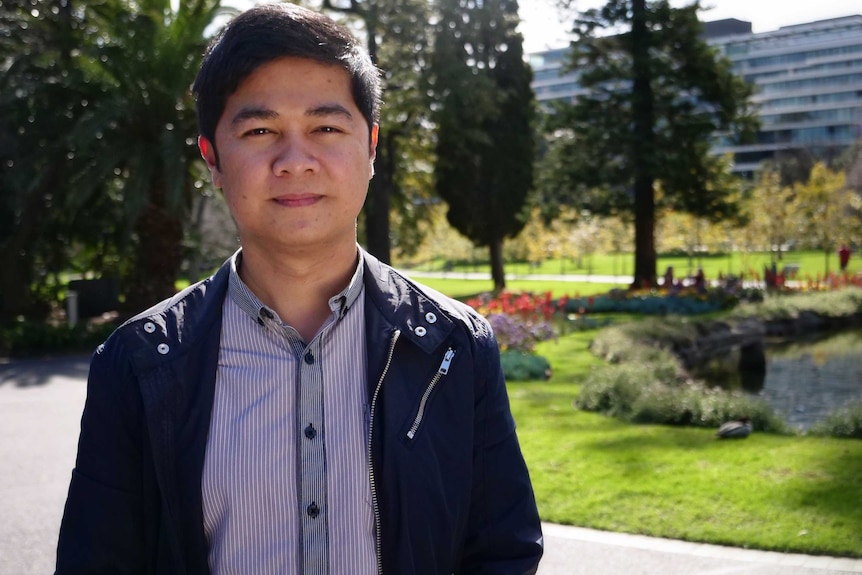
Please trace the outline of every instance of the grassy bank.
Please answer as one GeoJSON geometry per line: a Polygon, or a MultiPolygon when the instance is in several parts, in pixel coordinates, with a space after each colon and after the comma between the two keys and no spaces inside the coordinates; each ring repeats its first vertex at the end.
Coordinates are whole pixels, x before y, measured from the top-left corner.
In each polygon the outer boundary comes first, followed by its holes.
{"type": "Polygon", "coordinates": [[[600,363],[586,348],[596,332],[583,332],[540,344],[538,352],[551,360],[554,371],[551,380],[508,384],[523,450],[529,464],[543,520],[608,530],[779,551],[862,557],[862,468],[862,441],[755,433],[745,441],[725,442],[716,440],[713,430],[665,426],[631,425],[601,415],[577,411],[573,405],[580,383],[591,368],[600,363]]]}
{"type": "MultiPolygon", "coordinates": [[[[862,506],[855,503],[862,500],[862,441],[757,433],[743,441],[727,442],[716,440],[713,429],[628,424],[609,417],[577,410],[573,405],[581,383],[592,368],[602,363],[587,350],[597,331],[569,334],[558,341],[540,343],[537,352],[550,360],[554,374],[549,381],[509,382],[512,407],[524,453],[530,468],[542,518],[547,521],[606,530],[777,551],[862,557],[862,506]]],[[[509,280],[509,290],[590,295],[604,292],[615,286],[603,284],[509,280]]],[[[419,278],[423,283],[458,298],[490,289],[486,281],[419,278]]]]}

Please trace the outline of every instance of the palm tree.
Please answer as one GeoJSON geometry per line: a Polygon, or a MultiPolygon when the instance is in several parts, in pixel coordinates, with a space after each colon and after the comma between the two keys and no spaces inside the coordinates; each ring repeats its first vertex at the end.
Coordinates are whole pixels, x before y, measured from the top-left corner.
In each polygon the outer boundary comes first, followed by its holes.
{"type": "MultiPolygon", "coordinates": [[[[184,230],[201,169],[195,139],[198,130],[190,88],[206,45],[206,32],[225,11],[218,0],[94,0],[74,6],[65,0],[59,11],[51,11],[52,2],[45,2],[41,11],[28,12],[33,24],[44,24],[55,41],[49,57],[28,47],[8,59],[7,84],[14,78],[36,78],[26,88],[3,92],[14,96],[3,107],[18,106],[42,132],[54,125],[54,136],[43,145],[33,145],[33,158],[16,164],[16,182],[33,182],[29,187],[22,184],[20,205],[34,204],[33,214],[46,207],[45,196],[51,197],[46,215],[35,229],[52,229],[60,246],[77,242],[112,250],[117,257],[127,309],[139,309],[173,293],[182,262],[184,230]]],[[[17,253],[0,257],[18,258],[17,253]]]]}
{"type": "Polygon", "coordinates": [[[128,222],[134,256],[123,277],[127,308],[137,309],[171,295],[184,258],[183,245],[184,227],[191,204],[197,178],[196,118],[190,89],[206,44],[205,31],[223,11],[218,0],[137,0],[103,0],[87,6],[82,38],[84,42],[75,60],[101,88],[100,95],[87,104],[68,140],[86,161],[77,196],[83,197],[102,188],[105,182],[115,181],[124,207],[124,220],[128,222]]]}

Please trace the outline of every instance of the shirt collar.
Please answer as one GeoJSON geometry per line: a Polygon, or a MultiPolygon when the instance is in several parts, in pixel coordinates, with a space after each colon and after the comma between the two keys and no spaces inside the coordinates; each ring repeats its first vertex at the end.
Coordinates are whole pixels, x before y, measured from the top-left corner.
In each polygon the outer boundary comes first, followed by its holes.
{"type": "MultiPolygon", "coordinates": [[[[242,280],[239,275],[242,258],[242,251],[240,247],[230,259],[230,270],[228,291],[229,295],[239,308],[262,326],[266,319],[281,321],[274,309],[264,304],[259,299],[242,280]]],[[[363,291],[364,281],[364,259],[363,250],[357,248],[357,264],[350,282],[346,288],[328,300],[329,306],[338,321],[347,313],[363,291]]]]}

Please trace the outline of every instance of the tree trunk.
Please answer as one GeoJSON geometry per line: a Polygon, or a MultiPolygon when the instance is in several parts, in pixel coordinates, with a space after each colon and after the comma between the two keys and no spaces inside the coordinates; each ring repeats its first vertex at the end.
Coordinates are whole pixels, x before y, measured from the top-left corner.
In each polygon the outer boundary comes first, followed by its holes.
{"type": "Polygon", "coordinates": [[[10,250],[9,253],[5,253],[0,260],[3,272],[0,276],[0,325],[11,321],[19,315],[26,315],[31,310],[30,285],[30,267],[27,263],[27,256],[18,254],[10,250]]]}
{"type": "Polygon", "coordinates": [[[38,185],[27,194],[10,238],[0,249],[0,269],[4,270],[0,276],[0,322],[6,322],[19,315],[28,315],[34,310],[30,290],[30,285],[33,280],[33,248],[39,240],[45,218],[50,208],[46,204],[45,196],[59,186],[63,179],[61,164],[54,163],[45,177],[38,185]]]}
{"type": "Polygon", "coordinates": [[[394,151],[395,143],[390,135],[381,133],[379,138],[377,156],[375,162],[375,176],[371,181],[368,195],[364,209],[366,247],[370,253],[386,264],[391,263],[390,228],[389,214],[391,193],[394,186],[394,151]]]}
{"type": "Polygon", "coordinates": [[[656,285],[655,216],[655,195],[654,188],[655,172],[653,151],[655,143],[654,132],[654,98],[651,85],[650,52],[650,34],[646,20],[647,14],[645,0],[633,0],[632,5],[633,12],[631,33],[633,72],[633,145],[632,152],[634,176],[635,238],[635,261],[633,289],[656,285]]]}
{"type": "Polygon", "coordinates": [[[163,189],[151,191],[150,201],[145,211],[135,225],[138,239],[134,265],[123,289],[125,295],[124,312],[137,313],[173,295],[176,290],[175,283],[178,277],[183,257],[183,220],[179,210],[169,209],[163,205],[163,189]]]}
{"type": "Polygon", "coordinates": [[[494,291],[502,291],[506,286],[504,268],[502,244],[502,239],[494,239],[489,245],[489,250],[491,269],[491,273],[494,286],[494,291]]]}
{"type": "MultiPolygon", "coordinates": [[[[379,135],[374,177],[371,181],[368,195],[364,208],[366,249],[379,260],[387,264],[391,263],[390,228],[389,214],[390,208],[390,199],[394,186],[395,157],[393,153],[394,142],[391,136],[382,130],[379,135]]],[[[374,64],[378,65],[378,56],[377,35],[379,26],[377,12],[373,5],[367,7],[361,16],[366,25],[367,46],[370,58],[374,64]]]]}

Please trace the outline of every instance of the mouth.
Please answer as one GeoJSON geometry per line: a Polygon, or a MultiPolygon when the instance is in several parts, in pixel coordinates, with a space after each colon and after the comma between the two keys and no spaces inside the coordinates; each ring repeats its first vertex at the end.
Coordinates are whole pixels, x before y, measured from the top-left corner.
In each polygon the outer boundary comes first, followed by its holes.
{"type": "Polygon", "coordinates": [[[323,196],[315,194],[297,194],[295,195],[291,195],[279,196],[271,200],[281,206],[294,208],[310,206],[321,200],[323,196]]]}

